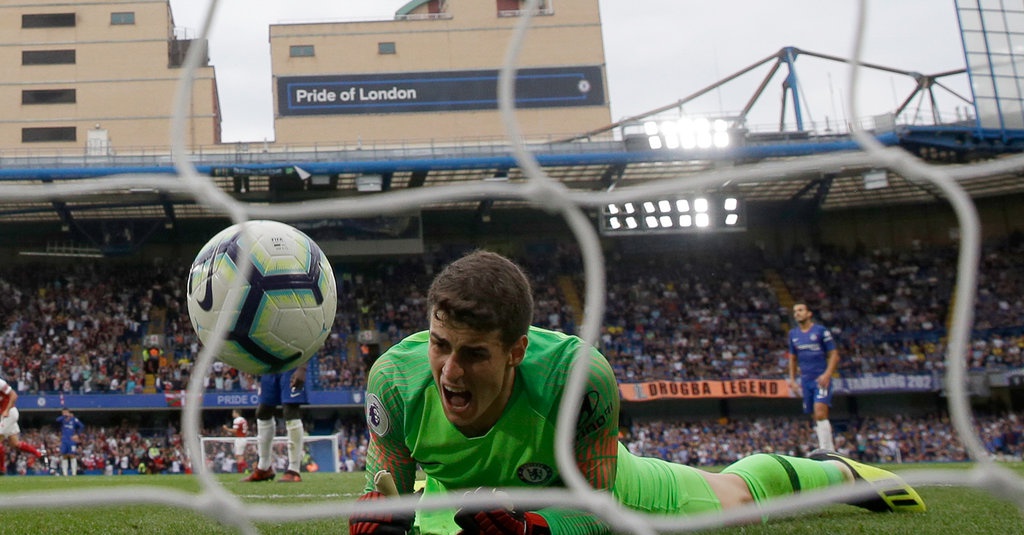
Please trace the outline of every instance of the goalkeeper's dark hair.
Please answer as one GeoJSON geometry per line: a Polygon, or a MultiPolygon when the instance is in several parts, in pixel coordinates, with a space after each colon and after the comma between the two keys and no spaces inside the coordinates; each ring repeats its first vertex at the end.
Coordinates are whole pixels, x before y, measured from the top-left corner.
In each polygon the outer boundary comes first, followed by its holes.
{"type": "Polygon", "coordinates": [[[499,331],[500,340],[506,348],[526,334],[533,318],[533,301],[531,284],[520,266],[503,256],[489,251],[477,250],[453,262],[444,268],[431,284],[427,297],[428,306],[434,318],[442,322],[449,322],[481,332],[499,331]]]}

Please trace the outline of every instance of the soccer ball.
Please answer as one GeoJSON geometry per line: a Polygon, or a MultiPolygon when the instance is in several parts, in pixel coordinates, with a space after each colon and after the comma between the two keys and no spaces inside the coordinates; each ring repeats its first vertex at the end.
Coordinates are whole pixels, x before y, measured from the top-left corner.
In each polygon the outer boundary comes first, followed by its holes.
{"type": "Polygon", "coordinates": [[[209,344],[221,317],[226,315],[227,331],[218,359],[237,369],[252,374],[280,373],[300,366],[321,348],[332,327],[337,305],[337,288],[331,265],[317,244],[305,234],[289,225],[274,221],[260,220],[234,225],[221,231],[202,247],[190,269],[187,288],[187,308],[194,329],[203,344],[209,344]],[[234,288],[245,262],[252,265],[247,279],[234,288]],[[233,290],[240,294],[236,307],[225,308],[233,290]]]}

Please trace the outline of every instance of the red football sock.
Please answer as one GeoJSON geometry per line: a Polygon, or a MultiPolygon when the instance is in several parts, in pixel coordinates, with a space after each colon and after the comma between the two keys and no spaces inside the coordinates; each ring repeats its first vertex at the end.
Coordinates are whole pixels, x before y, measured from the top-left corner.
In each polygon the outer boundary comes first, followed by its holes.
{"type": "Polygon", "coordinates": [[[37,457],[42,457],[41,453],[34,447],[24,442],[20,442],[18,445],[18,449],[27,453],[29,453],[37,457]]]}

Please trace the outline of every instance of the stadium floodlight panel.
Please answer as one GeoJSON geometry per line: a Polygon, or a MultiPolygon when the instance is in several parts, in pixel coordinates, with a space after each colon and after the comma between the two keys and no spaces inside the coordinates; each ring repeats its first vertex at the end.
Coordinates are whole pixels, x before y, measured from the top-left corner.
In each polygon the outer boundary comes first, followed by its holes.
{"type": "Polygon", "coordinates": [[[627,202],[606,204],[602,212],[600,230],[608,234],[621,235],[660,234],[727,231],[733,232],[746,229],[745,208],[743,200],[734,194],[713,193],[685,193],[652,199],[638,199],[627,202]]]}
{"type": "Polygon", "coordinates": [[[733,141],[729,131],[729,122],[723,119],[716,119],[712,120],[705,117],[694,117],[683,116],[675,120],[647,121],[643,124],[644,132],[647,137],[650,148],[654,150],[665,149],[692,149],[696,148],[705,149],[720,149],[729,147],[733,141]]]}

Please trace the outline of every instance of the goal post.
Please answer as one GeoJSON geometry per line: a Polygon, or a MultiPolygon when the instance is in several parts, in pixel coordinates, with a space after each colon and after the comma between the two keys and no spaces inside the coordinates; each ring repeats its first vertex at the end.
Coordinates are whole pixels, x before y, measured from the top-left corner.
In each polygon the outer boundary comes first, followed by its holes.
{"type": "MultiPolygon", "coordinates": [[[[339,460],[339,442],[336,434],[330,435],[307,435],[303,437],[303,446],[304,450],[302,470],[307,472],[310,460],[315,463],[318,471],[331,472],[343,471],[339,460]]],[[[234,473],[238,471],[235,462],[234,450],[237,438],[217,436],[218,437],[203,436],[201,440],[204,460],[212,473],[234,473]]],[[[276,468],[287,465],[287,436],[274,436],[272,448],[272,465],[276,468]]],[[[245,437],[244,459],[250,469],[256,465],[258,459],[257,448],[257,437],[245,437]]]]}

